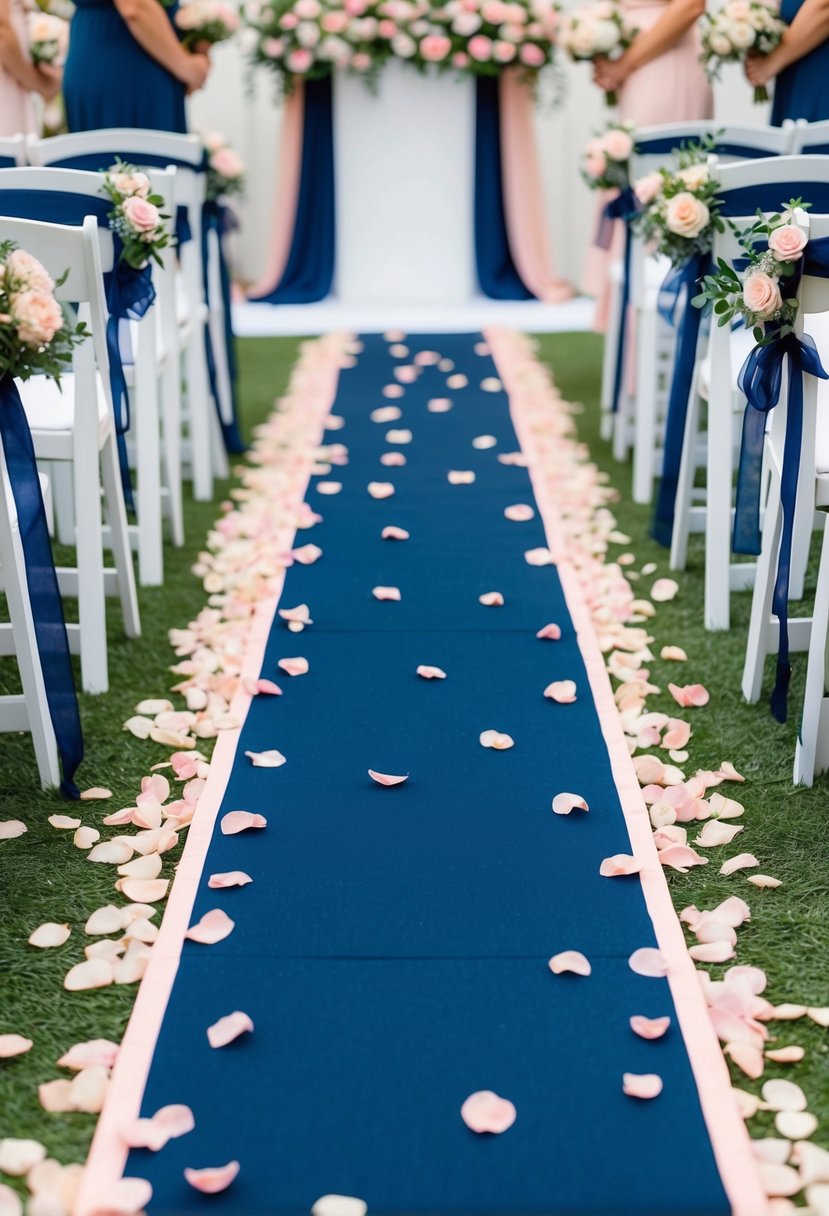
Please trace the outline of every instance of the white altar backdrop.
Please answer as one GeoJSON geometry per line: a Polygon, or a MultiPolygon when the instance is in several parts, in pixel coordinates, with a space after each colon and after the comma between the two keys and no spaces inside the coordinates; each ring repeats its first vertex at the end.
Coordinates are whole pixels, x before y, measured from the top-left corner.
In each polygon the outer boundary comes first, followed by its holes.
{"type": "MultiPolygon", "coordinates": [[[[242,208],[243,229],[235,248],[238,275],[248,281],[258,281],[263,271],[270,234],[272,213],[279,186],[276,169],[281,114],[273,79],[260,69],[249,86],[249,71],[240,47],[230,44],[214,49],[214,69],[208,87],[191,101],[191,123],[194,129],[218,130],[225,134],[248,165],[248,192],[242,208]]],[[[542,104],[536,112],[537,136],[545,187],[545,198],[556,261],[556,272],[578,285],[584,258],[594,227],[594,201],[578,174],[578,160],[585,141],[605,122],[606,112],[600,92],[591,85],[589,66],[566,63],[562,68],[564,95],[558,109],[542,104]]],[[[752,104],[751,90],[735,65],[715,87],[716,117],[724,121],[762,122],[767,116],[767,107],[752,104]]],[[[540,92],[547,98],[551,91],[545,84],[540,92]]]]}

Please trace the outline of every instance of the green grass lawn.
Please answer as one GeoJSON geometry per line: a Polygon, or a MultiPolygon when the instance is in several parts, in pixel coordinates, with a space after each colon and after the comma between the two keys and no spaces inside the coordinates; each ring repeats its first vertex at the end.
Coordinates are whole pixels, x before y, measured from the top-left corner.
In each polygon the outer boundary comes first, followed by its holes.
{"type": "MultiPolygon", "coordinates": [[[[695,728],[691,748],[693,767],[713,767],[728,758],[749,780],[728,790],[746,804],[745,831],[728,850],[706,850],[711,863],[684,876],[668,872],[677,906],[711,907],[732,893],[741,894],[751,905],[752,921],[739,932],[738,961],[760,965],[769,972],[771,1000],[829,1005],[829,799],[825,780],[810,791],[793,790],[790,782],[797,714],[786,728],[774,723],[765,705],[746,707],[738,691],[749,597],[736,596],[735,626],[729,635],[707,635],[702,627],[702,565],[700,549],[694,548],[677,600],[660,606],[654,625],[657,646],[674,642],[688,650],[687,682],[701,681],[712,691],[709,708],[688,712],[695,728]],[[758,855],[764,871],[784,880],[779,890],[758,891],[740,875],[722,879],[717,873],[723,856],[745,849],[758,855]]],[[[29,738],[6,735],[0,742],[0,819],[21,818],[30,830],[21,838],[0,844],[0,1033],[25,1033],[36,1042],[30,1054],[0,1064],[0,1134],[37,1138],[61,1161],[82,1160],[95,1123],[92,1115],[47,1116],[38,1106],[37,1085],[58,1075],[55,1060],[78,1039],[122,1036],[135,989],[111,988],[98,993],[69,994],[61,987],[65,971],[82,957],[83,925],[90,911],[112,900],[112,867],[92,865],[72,843],[72,834],[54,831],[46,822],[49,815],[69,808],[56,795],[39,793],[29,738]],[[60,949],[39,952],[27,944],[28,933],[45,920],[70,921],[74,933],[60,949]]],[[[187,546],[181,551],[167,550],[165,587],[141,591],[143,638],[129,643],[119,634],[115,605],[110,610],[111,691],[104,696],[80,698],[87,754],[79,776],[81,786],[106,785],[115,792],[111,803],[81,804],[83,821],[93,826],[115,808],[132,804],[139,780],[166,751],[122,732],[121,725],[142,697],[169,695],[171,655],[166,630],[186,624],[204,604],[204,591],[189,570],[218,511],[215,504],[187,506],[187,546]]],[[[557,335],[540,339],[540,354],[551,364],[565,399],[583,403],[579,432],[619,491],[618,521],[641,565],[652,560],[667,574],[666,552],[648,539],[649,510],[629,505],[630,470],[615,465],[598,437],[599,340],[594,335],[557,335]]],[[[286,384],[298,344],[288,339],[256,339],[241,342],[243,410],[246,429],[263,419],[286,384]]],[[[829,1147],[829,1038],[813,1023],[778,1024],[782,1042],[803,1044],[808,1056],[795,1070],[770,1065],[766,1075],[788,1075],[803,1083],[813,1111],[827,1122],[815,1139],[829,1147]]],[[[799,704],[805,658],[796,655],[791,705],[799,704]]],[[[653,681],[663,686],[677,674],[657,659],[652,668],[653,681]]],[[[0,692],[15,686],[10,662],[0,661],[0,692]]],[[[649,701],[649,708],[671,711],[677,708],[666,693],[649,701]]]]}

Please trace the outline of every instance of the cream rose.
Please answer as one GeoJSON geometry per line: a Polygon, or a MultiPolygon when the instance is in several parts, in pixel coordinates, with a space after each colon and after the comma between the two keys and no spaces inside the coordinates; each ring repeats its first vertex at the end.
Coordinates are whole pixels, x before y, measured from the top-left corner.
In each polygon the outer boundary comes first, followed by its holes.
{"type": "Polygon", "coordinates": [[[39,348],[48,344],[63,325],[63,315],[58,303],[50,293],[36,290],[30,290],[18,294],[11,299],[12,314],[17,325],[18,337],[25,345],[35,348],[39,348]]]}
{"type": "Polygon", "coordinates": [[[8,256],[6,262],[6,272],[14,279],[18,281],[25,291],[34,291],[42,293],[51,293],[54,289],[54,282],[42,264],[33,256],[23,249],[15,249],[8,256]]]}
{"type": "Polygon", "coordinates": [[[728,28],[728,35],[733,45],[739,50],[747,50],[753,46],[755,39],[755,32],[751,25],[746,21],[732,21],[728,28]]]}
{"type": "Polygon", "coordinates": [[[777,261],[795,261],[800,259],[808,242],[806,234],[797,225],[787,224],[773,230],[769,237],[768,246],[777,261]]]}
{"type": "Polygon", "coordinates": [[[765,319],[771,318],[782,306],[782,298],[779,287],[778,281],[763,271],[758,270],[745,279],[743,291],[743,297],[746,308],[750,311],[765,319]]]}
{"type": "Polygon", "coordinates": [[[130,226],[137,232],[142,235],[151,233],[158,225],[160,220],[159,212],[156,206],[136,194],[126,199],[123,204],[123,214],[130,226]]]}
{"type": "Polygon", "coordinates": [[[640,178],[634,185],[633,189],[637,199],[642,206],[646,206],[656,198],[662,190],[663,180],[661,173],[653,171],[640,178]]]}
{"type": "Polygon", "coordinates": [[[677,235],[690,239],[696,238],[709,222],[710,214],[707,205],[689,192],[682,192],[667,201],[665,215],[667,228],[677,235]]]}
{"type": "Polygon", "coordinates": [[[601,139],[601,148],[609,158],[618,162],[623,162],[628,159],[633,149],[633,139],[626,131],[616,128],[608,131],[601,139]]]}
{"type": "Polygon", "coordinates": [[[116,190],[126,196],[137,195],[145,199],[149,194],[150,190],[150,179],[142,172],[128,173],[110,173],[110,178],[116,190]]]}
{"type": "Polygon", "coordinates": [[[708,182],[709,176],[707,166],[703,164],[699,164],[690,166],[677,172],[677,177],[692,191],[698,190],[708,182]]]}
{"type": "Polygon", "coordinates": [[[712,52],[717,56],[721,58],[726,58],[732,54],[734,49],[728,36],[723,33],[715,31],[711,33],[708,39],[708,44],[712,52]]]}

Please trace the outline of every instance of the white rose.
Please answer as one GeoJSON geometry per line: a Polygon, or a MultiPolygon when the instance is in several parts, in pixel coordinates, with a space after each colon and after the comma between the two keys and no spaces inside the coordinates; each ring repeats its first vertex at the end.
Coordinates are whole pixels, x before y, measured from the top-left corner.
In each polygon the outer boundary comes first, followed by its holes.
{"type": "Polygon", "coordinates": [[[692,191],[698,190],[709,181],[709,176],[707,166],[703,164],[699,164],[690,166],[677,172],[677,177],[692,191]]]}
{"type": "Polygon", "coordinates": [[[746,50],[753,46],[755,39],[755,32],[750,24],[746,21],[732,21],[730,25],[728,33],[731,41],[735,48],[739,50],[746,50]]]}
{"type": "Polygon", "coordinates": [[[569,32],[568,43],[569,51],[576,57],[590,57],[597,52],[597,24],[589,20],[578,22],[569,32]]]}
{"type": "Polygon", "coordinates": [[[724,32],[712,31],[708,38],[708,44],[712,52],[720,58],[728,58],[733,52],[734,48],[729,38],[724,32]]]}
{"type": "Polygon", "coordinates": [[[469,37],[478,31],[481,26],[481,18],[477,13],[471,12],[461,12],[455,18],[452,24],[452,28],[455,33],[464,37],[469,37]]]}
{"type": "Polygon", "coordinates": [[[403,59],[411,58],[415,55],[417,48],[415,40],[405,33],[398,33],[391,41],[391,45],[395,55],[403,59]]]}
{"type": "Polygon", "coordinates": [[[300,22],[296,28],[296,37],[301,47],[308,49],[314,48],[320,41],[321,33],[318,26],[309,22],[300,22]]]}
{"type": "Polygon", "coordinates": [[[612,21],[599,21],[596,26],[596,42],[597,50],[601,53],[607,53],[613,50],[617,46],[619,39],[619,31],[617,25],[612,21]]]}

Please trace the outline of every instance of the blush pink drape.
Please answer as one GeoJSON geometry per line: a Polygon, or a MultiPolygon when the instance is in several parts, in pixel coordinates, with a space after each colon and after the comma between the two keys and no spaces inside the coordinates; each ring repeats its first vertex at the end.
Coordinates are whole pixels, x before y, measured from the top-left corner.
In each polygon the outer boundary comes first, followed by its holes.
{"type": "Polygon", "coordinates": [[[301,167],[304,118],[304,82],[297,79],[291,92],[286,95],[283,108],[278,163],[278,193],[273,219],[270,244],[265,270],[256,285],[249,290],[248,295],[253,298],[270,294],[281,280],[290,251],[296,217],[301,167]]]}
{"type": "Polygon", "coordinates": [[[569,284],[555,276],[548,228],[544,212],[543,189],[533,120],[534,106],[532,92],[518,70],[507,70],[500,75],[500,127],[502,170],[502,189],[509,248],[517,271],[525,286],[539,299],[546,302],[560,302],[572,298],[573,292],[569,284]]]}

